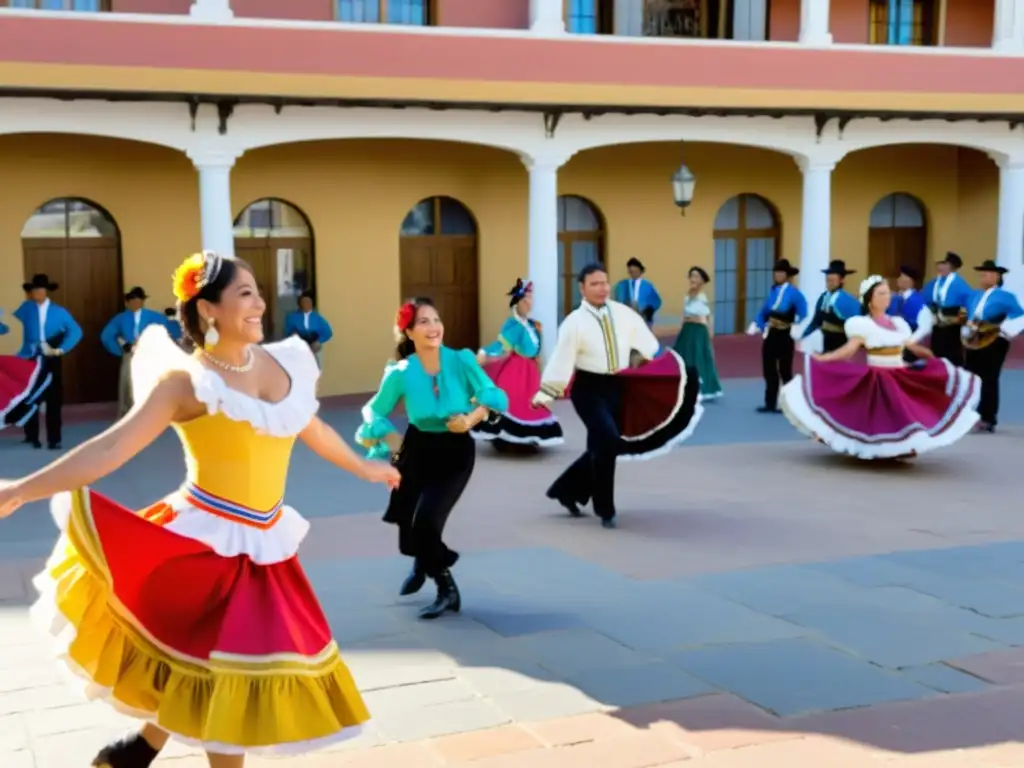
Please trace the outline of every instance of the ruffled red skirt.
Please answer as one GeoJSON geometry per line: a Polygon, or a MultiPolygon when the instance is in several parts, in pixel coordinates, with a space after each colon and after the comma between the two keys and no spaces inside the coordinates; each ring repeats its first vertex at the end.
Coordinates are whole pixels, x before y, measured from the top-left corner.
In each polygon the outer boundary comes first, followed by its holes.
{"type": "Polygon", "coordinates": [[[21,426],[38,410],[41,396],[52,380],[52,375],[44,371],[44,362],[42,358],[30,360],[12,356],[0,356],[0,429],[9,425],[21,426]]]}

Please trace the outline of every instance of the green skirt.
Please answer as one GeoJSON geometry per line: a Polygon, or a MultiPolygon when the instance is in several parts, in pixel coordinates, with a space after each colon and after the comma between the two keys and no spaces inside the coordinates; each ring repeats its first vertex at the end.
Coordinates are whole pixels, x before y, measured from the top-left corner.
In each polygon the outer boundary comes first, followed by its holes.
{"type": "Polygon", "coordinates": [[[707,326],[692,322],[684,322],[673,348],[682,358],[687,366],[697,369],[700,379],[700,392],[702,401],[721,397],[723,393],[715,363],[713,348],[707,326]]]}

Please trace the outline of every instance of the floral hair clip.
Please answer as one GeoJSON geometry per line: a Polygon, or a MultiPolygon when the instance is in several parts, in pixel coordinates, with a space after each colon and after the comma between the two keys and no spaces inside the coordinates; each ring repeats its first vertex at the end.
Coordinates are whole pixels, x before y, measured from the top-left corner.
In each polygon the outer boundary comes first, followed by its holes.
{"type": "Polygon", "coordinates": [[[210,251],[204,251],[188,257],[175,272],[173,278],[173,294],[178,302],[185,303],[195,298],[204,287],[215,280],[221,270],[222,258],[217,254],[210,251]]]}
{"type": "Polygon", "coordinates": [[[862,300],[870,290],[875,286],[885,281],[883,277],[879,275],[870,275],[863,280],[860,285],[859,294],[862,300]]]}
{"type": "Polygon", "coordinates": [[[396,316],[396,325],[399,331],[404,331],[411,327],[415,319],[416,311],[415,305],[411,302],[405,302],[399,309],[396,316]]]}

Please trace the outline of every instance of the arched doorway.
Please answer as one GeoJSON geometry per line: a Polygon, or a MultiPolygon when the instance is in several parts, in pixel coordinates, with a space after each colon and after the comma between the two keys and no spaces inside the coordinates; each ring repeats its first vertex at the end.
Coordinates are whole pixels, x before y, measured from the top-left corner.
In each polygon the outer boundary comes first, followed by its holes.
{"type": "Polygon", "coordinates": [[[901,265],[908,265],[918,270],[922,278],[926,272],[927,252],[927,230],[924,206],[913,196],[902,193],[894,193],[882,198],[872,209],[869,219],[868,273],[881,275],[891,280],[895,278],[901,265]]]}
{"type": "Polygon", "coordinates": [[[561,280],[558,298],[558,316],[560,321],[577,306],[581,300],[577,277],[580,270],[589,264],[605,262],[605,230],[603,216],[594,204],[582,197],[564,194],[558,198],[557,220],[558,224],[558,257],[561,280]]]}
{"type": "Polygon", "coordinates": [[[461,202],[449,197],[432,197],[420,201],[405,216],[400,229],[400,280],[403,299],[424,295],[432,298],[445,323],[445,342],[449,347],[477,349],[479,345],[478,270],[478,243],[476,222],[472,214],[461,202]]]}
{"type": "Polygon", "coordinates": [[[277,339],[283,331],[286,316],[298,308],[298,299],[302,292],[315,289],[315,268],[313,232],[307,217],[298,208],[283,200],[267,198],[252,203],[241,212],[234,224],[234,241],[236,255],[251,265],[262,295],[267,303],[267,309],[264,319],[264,332],[267,339],[277,339]]]}
{"type": "Polygon", "coordinates": [[[29,217],[22,230],[23,259],[26,281],[38,273],[46,273],[59,287],[52,300],[67,309],[82,328],[83,339],[64,362],[64,402],[68,404],[107,402],[116,400],[119,360],[108,353],[100,344],[100,334],[109,320],[123,309],[123,287],[119,228],[112,216],[97,205],[81,199],[63,198],[46,202],[29,217]]]}
{"type": "Polygon", "coordinates": [[[772,267],[780,250],[781,234],[779,219],[772,204],[759,196],[751,194],[741,194],[726,201],[719,210],[714,221],[714,245],[715,267],[714,284],[715,304],[714,321],[716,334],[729,334],[741,332],[755,318],[770,290],[772,282],[772,267]]]}

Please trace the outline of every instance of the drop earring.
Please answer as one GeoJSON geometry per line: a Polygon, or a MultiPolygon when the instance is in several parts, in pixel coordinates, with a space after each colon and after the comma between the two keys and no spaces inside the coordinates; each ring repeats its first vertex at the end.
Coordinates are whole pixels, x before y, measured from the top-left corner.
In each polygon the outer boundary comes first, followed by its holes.
{"type": "Polygon", "coordinates": [[[220,339],[219,334],[215,326],[215,320],[211,318],[207,322],[207,329],[204,335],[204,347],[207,349],[212,349],[218,344],[220,339]]]}

